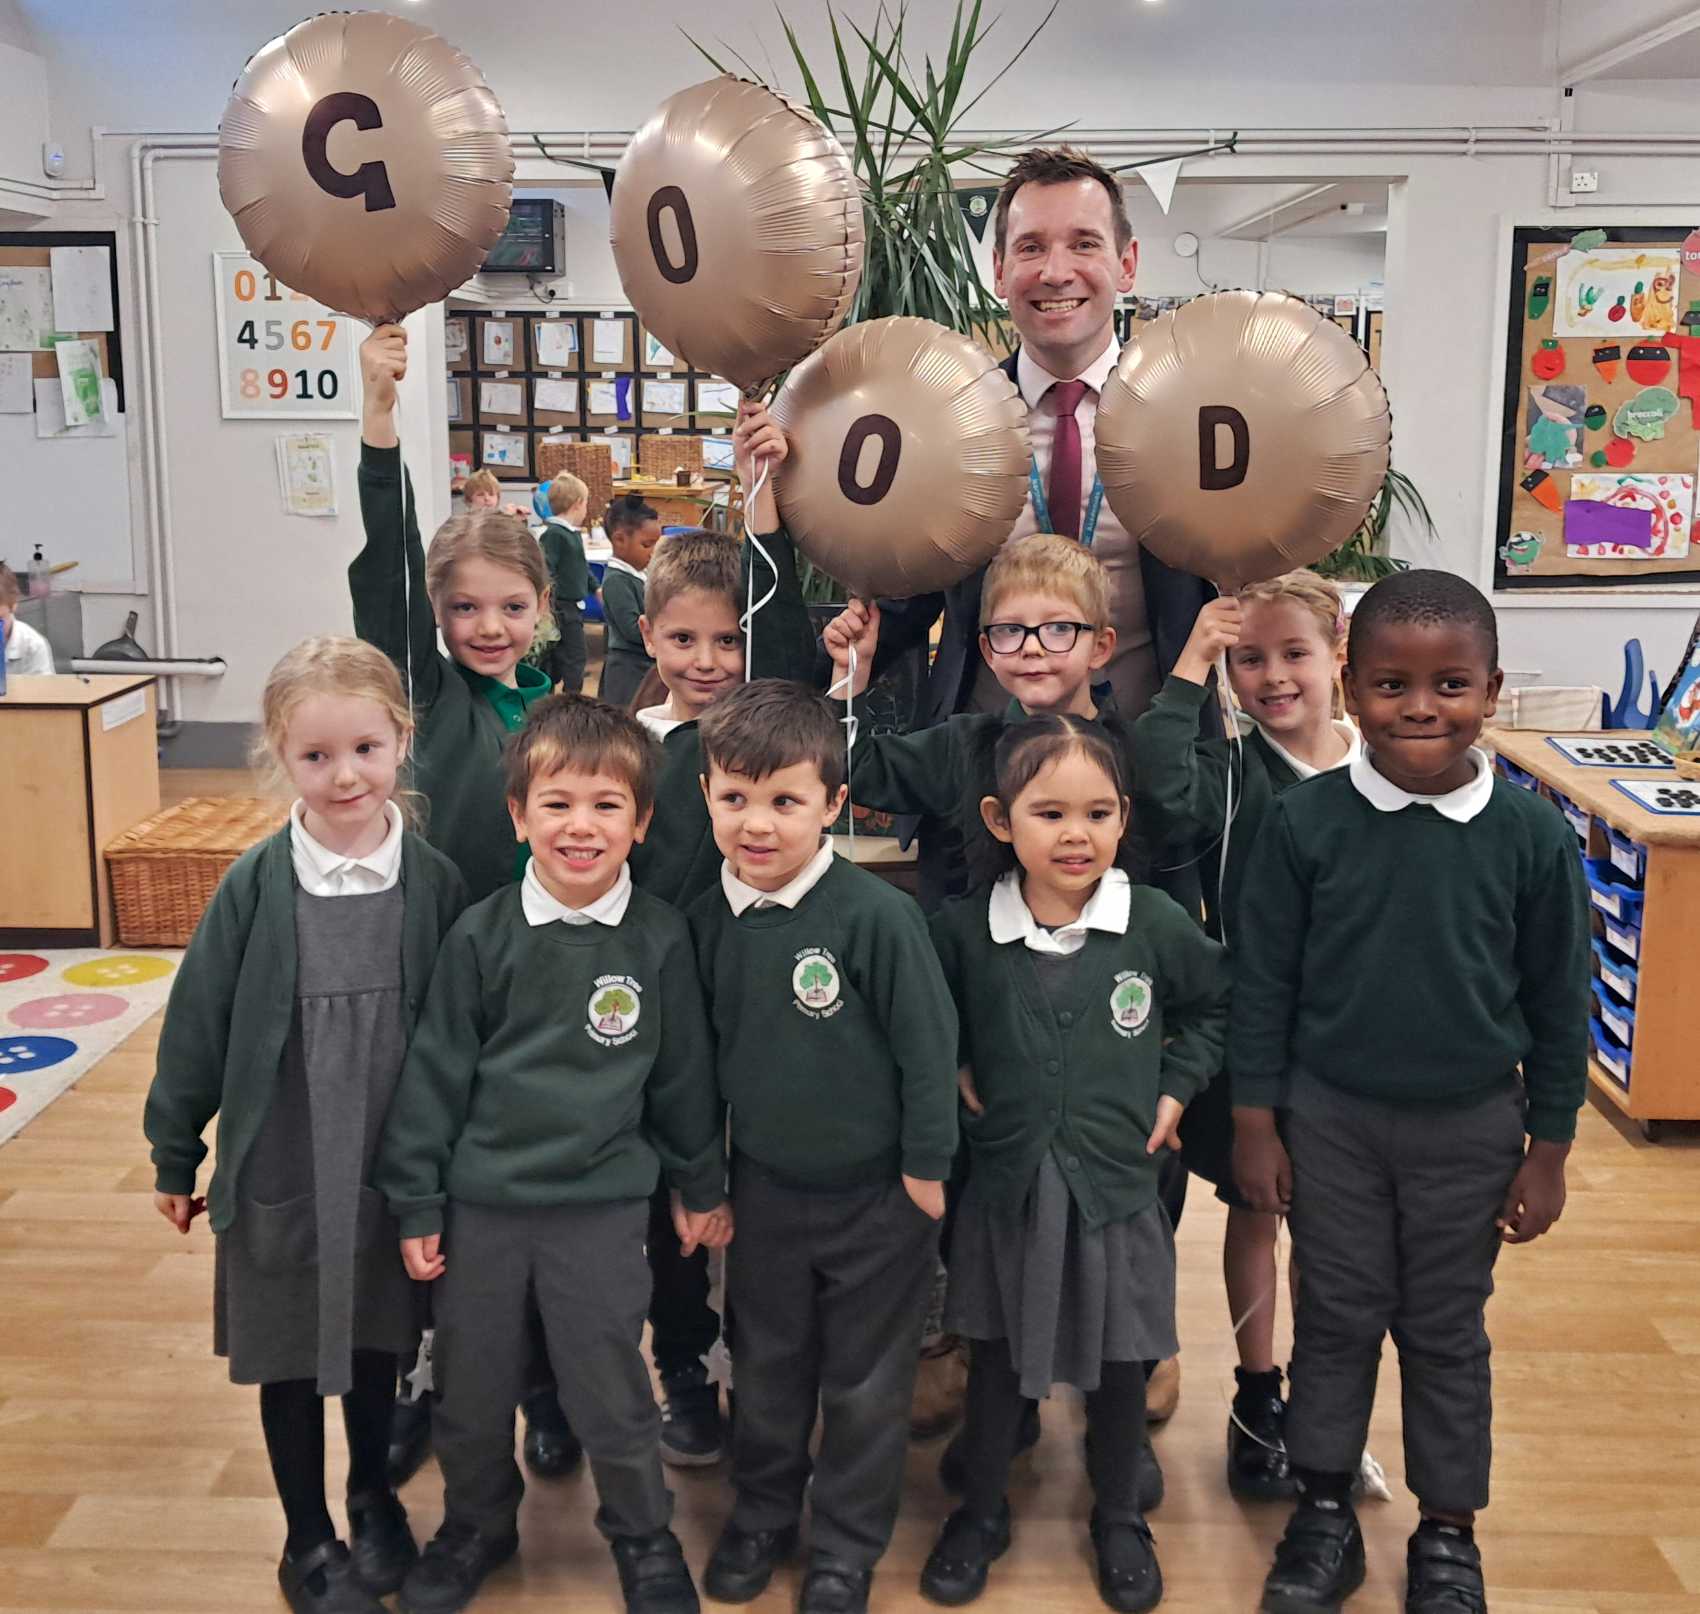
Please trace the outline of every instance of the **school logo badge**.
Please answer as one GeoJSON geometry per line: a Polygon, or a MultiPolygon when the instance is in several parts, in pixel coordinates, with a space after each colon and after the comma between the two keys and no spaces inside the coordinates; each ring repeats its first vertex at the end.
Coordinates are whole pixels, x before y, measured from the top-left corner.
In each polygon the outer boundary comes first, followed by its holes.
{"type": "Polygon", "coordinates": [[[836,960],[831,953],[823,949],[811,948],[796,953],[792,979],[793,992],[797,1008],[811,1018],[824,1019],[836,1014],[841,1008],[841,979],[836,960]]]}
{"type": "Polygon", "coordinates": [[[593,1040],[606,1046],[621,1046],[634,1038],[641,1013],[641,986],[632,978],[622,975],[606,975],[597,978],[587,1008],[586,1032],[593,1040]]]}
{"type": "Polygon", "coordinates": [[[1110,998],[1110,1015],[1114,1029],[1122,1036],[1130,1038],[1140,1035],[1148,1023],[1154,1002],[1150,978],[1142,973],[1125,971],[1117,974],[1110,998]]]}

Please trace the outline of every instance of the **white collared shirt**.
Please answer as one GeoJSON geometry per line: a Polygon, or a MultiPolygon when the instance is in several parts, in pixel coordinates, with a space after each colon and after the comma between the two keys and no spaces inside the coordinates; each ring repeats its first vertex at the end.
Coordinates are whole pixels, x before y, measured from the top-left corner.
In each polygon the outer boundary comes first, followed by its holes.
{"type": "Polygon", "coordinates": [[[634,715],[637,721],[659,741],[665,740],[668,735],[686,721],[672,716],[670,701],[638,710],[634,715]]]}
{"type": "Polygon", "coordinates": [[[1125,935],[1130,917],[1131,891],[1128,875],[1117,867],[1107,871],[1075,921],[1048,931],[1035,920],[1021,890],[1021,870],[1010,870],[995,883],[988,901],[988,927],[992,941],[1000,945],[1021,941],[1030,951],[1061,957],[1071,956],[1085,946],[1088,931],[1095,929],[1125,935]]]}
{"type": "Polygon", "coordinates": [[[1485,753],[1472,747],[1469,755],[1476,769],[1475,776],[1467,783],[1450,792],[1437,796],[1412,795],[1393,783],[1375,769],[1367,749],[1361,750],[1351,763],[1349,769],[1351,781],[1357,792],[1381,812],[1396,812],[1414,804],[1429,805],[1447,819],[1461,824],[1469,822],[1488,806],[1494,787],[1493,773],[1485,753]]]}
{"type": "Polygon", "coordinates": [[[55,669],[51,648],[46,638],[29,624],[18,620],[15,616],[4,627],[6,669],[11,676],[53,676],[55,669]]]}
{"type": "MultiPolygon", "coordinates": [[[[1112,659],[1104,673],[1113,687],[1119,711],[1132,718],[1147,709],[1160,684],[1144,598],[1137,546],[1106,499],[1101,503],[1092,549],[1104,567],[1109,589],[1109,619],[1119,635],[1112,659]]],[[[1048,491],[1056,418],[1044,395],[1060,379],[1042,368],[1024,343],[1016,360],[1016,382],[1028,410],[1028,434],[1040,486],[1048,491]]],[[[1113,334],[1102,353],[1075,378],[1087,383],[1088,391],[1076,409],[1081,449],[1081,525],[1095,476],[1095,419],[1100,396],[1119,358],[1119,346],[1113,334]]],[[[973,710],[1001,711],[1009,699],[981,657],[973,694],[973,710]]],[[[1029,496],[1011,534],[1018,538],[1041,530],[1029,496]]]]}
{"type": "Polygon", "coordinates": [[[621,923],[630,901],[633,885],[628,865],[623,864],[615,882],[605,894],[581,910],[565,905],[544,887],[536,871],[535,860],[530,860],[521,884],[522,909],[528,924],[536,928],[556,921],[576,926],[596,922],[613,928],[621,923]]]}
{"type": "Polygon", "coordinates": [[[610,556],[605,565],[605,570],[619,570],[637,578],[642,582],[646,580],[646,573],[633,566],[618,556],[610,556]]]}
{"type": "Polygon", "coordinates": [[[388,828],[382,843],[372,852],[356,859],[326,848],[307,831],[304,824],[304,802],[298,799],[291,808],[290,835],[293,868],[298,885],[312,897],[330,897],[376,894],[389,890],[398,883],[402,849],[403,819],[394,801],[386,802],[384,810],[388,828]]]}
{"type": "Polygon", "coordinates": [[[1254,723],[1266,744],[1292,771],[1298,780],[1304,780],[1323,772],[1330,771],[1353,764],[1362,751],[1361,735],[1355,725],[1343,718],[1332,721],[1333,730],[1343,739],[1347,747],[1345,755],[1337,762],[1326,768],[1319,768],[1298,758],[1289,751],[1262,725],[1254,723]]]}
{"type": "Polygon", "coordinates": [[[730,861],[723,862],[721,877],[723,891],[736,918],[748,910],[775,906],[793,909],[815,887],[831,868],[835,852],[830,838],[823,835],[820,847],[803,869],[781,888],[771,892],[760,890],[738,879],[732,872],[730,861]]]}

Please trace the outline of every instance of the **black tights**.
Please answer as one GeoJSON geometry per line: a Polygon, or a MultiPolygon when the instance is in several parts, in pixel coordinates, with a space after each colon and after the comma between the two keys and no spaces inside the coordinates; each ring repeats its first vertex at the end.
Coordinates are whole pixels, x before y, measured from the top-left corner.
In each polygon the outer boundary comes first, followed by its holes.
{"type": "MultiPolygon", "coordinates": [[[[1001,1511],[1025,1404],[1018,1375],[1011,1364],[1007,1340],[972,1340],[964,1433],[965,1505],[974,1513],[993,1516],[1001,1511]]],[[[1145,1440],[1145,1366],[1139,1361],[1103,1362],[1099,1389],[1086,1394],[1087,1458],[1097,1517],[1106,1522],[1140,1522],[1137,1497],[1140,1454],[1145,1440]]]]}
{"type": "MultiPolygon", "coordinates": [[[[268,1382],[259,1386],[261,1416],[270,1462],[287,1524],[286,1553],[296,1557],[336,1537],[326,1504],[324,1410],[313,1379],[268,1382]]],[[[341,1398],[349,1454],[348,1495],[387,1491],[386,1462],[398,1359],[391,1353],[357,1350],[353,1354],[353,1387],[341,1398]]]]}

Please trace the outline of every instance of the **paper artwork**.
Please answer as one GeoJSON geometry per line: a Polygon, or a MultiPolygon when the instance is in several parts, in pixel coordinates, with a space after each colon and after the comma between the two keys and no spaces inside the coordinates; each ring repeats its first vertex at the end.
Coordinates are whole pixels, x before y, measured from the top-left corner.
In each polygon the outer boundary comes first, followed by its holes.
{"type": "Polygon", "coordinates": [[[574,365],[578,349],[578,329],[576,321],[546,320],[533,326],[538,366],[545,369],[570,367],[574,365]]]}
{"type": "Polygon", "coordinates": [[[618,411],[618,401],[617,384],[611,381],[590,381],[588,385],[588,413],[598,416],[615,416],[618,411]]]}
{"type": "Polygon", "coordinates": [[[633,462],[633,440],[627,437],[592,438],[608,449],[613,461],[616,479],[627,479],[630,475],[633,462]]]}
{"type": "Polygon", "coordinates": [[[1619,437],[1650,441],[1662,439],[1668,422],[1678,413],[1680,406],[1677,395],[1667,387],[1655,386],[1646,389],[1620,406],[1613,420],[1613,432],[1619,437]]]}
{"type": "Polygon", "coordinates": [[[735,467],[733,444],[730,438],[707,437],[703,441],[703,461],[705,469],[724,471],[732,471],[735,467]]]}
{"type": "Polygon", "coordinates": [[[524,412],[524,392],[523,383],[518,381],[484,380],[480,382],[480,399],[479,408],[481,414],[522,416],[524,412]]]}
{"type": "Polygon", "coordinates": [[[482,463],[486,466],[495,466],[525,470],[527,462],[526,450],[527,441],[524,435],[486,432],[482,438],[482,463]]]}
{"type": "Polygon", "coordinates": [[[1499,549],[1499,554],[1504,563],[1508,574],[1526,574],[1531,572],[1542,551],[1543,539],[1540,534],[1528,531],[1520,531],[1512,534],[1499,549]]]}
{"type": "Polygon", "coordinates": [[[334,451],[330,436],[320,433],[280,435],[276,441],[280,487],[285,513],[305,517],[328,517],[336,515],[334,451]]]}
{"type": "Polygon", "coordinates": [[[0,351],[38,351],[51,347],[54,329],[51,295],[50,271],[45,268],[0,268],[0,351]]]}
{"type": "Polygon", "coordinates": [[[619,365],[625,361],[625,324],[622,320],[593,320],[592,349],[592,362],[599,365],[619,365]]]}
{"type": "Polygon", "coordinates": [[[1564,506],[1565,553],[1572,558],[1639,560],[1683,558],[1689,553],[1689,526],[1692,514],[1695,479],[1692,475],[1656,474],[1599,475],[1581,472],[1572,477],[1569,497],[1564,506]]]}
{"type": "Polygon", "coordinates": [[[64,415],[68,427],[81,427],[101,418],[103,411],[99,348],[95,341],[63,339],[56,344],[56,351],[64,415]]]}
{"type": "Polygon", "coordinates": [[[496,367],[511,367],[515,362],[515,327],[512,321],[486,320],[483,325],[483,340],[482,363],[496,367]]]}
{"type": "Polygon", "coordinates": [[[73,426],[66,419],[61,381],[56,378],[33,380],[37,439],[72,439],[92,437],[112,437],[115,433],[114,422],[117,416],[117,384],[108,378],[101,381],[101,413],[84,424],[73,426]]]}
{"type": "Polygon", "coordinates": [[[1582,460],[1581,443],[1587,404],[1585,388],[1576,385],[1550,383],[1530,388],[1526,420],[1528,436],[1524,469],[1544,468],[1549,470],[1577,466],[1582,460]]]}
{"type": "Polygon", "coordinates": [[[732,383],[720,381],[699,381],[697,385],[697,414],[736,415],[740,399],[739,389],[732,383]]]}
{"type": "Polygon", "coordinates": [[[677,368],[678,362],[674,355],[653,334],[646,331],[644,337],[644,364],[645,368],[666,369],[677,368]]]}
{"type": "Polygon", "coordinates": [[[578,410],[579,384],[576,380],[558,379],[538,379],[534,385],[534,404],[537,411],[577,415],[578,410]]]}
{"type": "Polygon", "coordinates": [[[33,392],[30,356],[22,353],[0,353],[0,414],[30,414],[33,410],[33,392]]]}
{"type": "Polygon", "coordinates": [[[463,318],[450,318],[445,321],[445,357],[447,362],[452,364],[464,362],[468,355],[468,342],[467,321],[463,318]]]}
{"type": "Polygon", "coordinates": [[[643,413],[647,416],[660,416],[681,417],[686,411],[686,383],[679,382],[646,380],[643,385],[642,400],[643,413]]]}
{"type": "Polygon", "coordinates": [[[446,378],[447,391],[446,396],[447,416],[448,422],[458,422],[462,418],[460,406],[461,392],[457,379],[453,376],[446,378]]]}
{"type": "Polygon", "coordinates": [[[1613,338],[1660,334],[1674,329],[1676,317],[1675,303],[1680,255],[1678,247],[1643,247],[1601,246],[1586,250],[1571,250],[1558,259],[1553,314],[1553,336],[1613,338]]]}
{"type": "Polygon", "coordinates": [[[50,247],[50,270],[53,316],[56,328],[65,331],[111,331],[114,327],[114,312],[112,303],[110,249],[100,246],[50,247]]]}

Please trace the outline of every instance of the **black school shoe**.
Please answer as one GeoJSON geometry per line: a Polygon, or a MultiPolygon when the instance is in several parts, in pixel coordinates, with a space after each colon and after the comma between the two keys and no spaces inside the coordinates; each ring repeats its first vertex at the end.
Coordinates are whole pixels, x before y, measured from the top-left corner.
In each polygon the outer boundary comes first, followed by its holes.
{"type": "Polygon", "coordinates": [[[278,1573],[280,1587],[293,1614],[384,1614],[383,1605],[356,1579],[348,1549],[341,1541],[332,1539],[295,1558],[286,1553],[280,1563],[278,1573]]]}
{"type": "Polygon", "coordinates": [[[799,1534],[797,1525],[774,1530],[745,1531],[729,1520],[722,1530],[705,1569],[703,1587],[709,1597],[719,1602],[740,1603],[751,1601],[766,1589],[776,1564],[790,1558],[797,1549],[799,1534]]]}
{"type": "Polygon", "coordinates": [[[1241,1499],[1259,1501],[1290,1499],[1298,1494],[1284,1440],[1286,1403],[1281,1394],[1279,1369],[1267,1375],[1249,1375],[1242,1369],[1235,1369],[1238,1388],[1232,1404],[1227,1433],[1227,1476],[1230,1493],[1241,1499]]]}
{"type": "Polygon", "coordinates": [[[401,1589],[399,1605],[402,1614],[456,1614],[473,1600],[485,1578],[517,1552],[518,1534],[512,1531],[501,1537],[486,1536],[472,1526],[446,1519],[405,1579],[401,1589]]]}
{"type": "Polygon", "coordinates": [[[866,1614],[873,1570],[852,1564],[833,1555],[817,1551],[811,1555],[800,1595],[798,1614],[866,1614]]]}
{"type": "MultiPolygon", "coordinates": [[[[962,1494],[966,1487],[965,1428],[958,1430],[941,1454],[938,1471],[941,1482],[951,1494],[962,1494]]],[[[1014,1455],[1018,1457],[1035,1447],[1042,1433],[1038,1402],[1028,1400],[1024,1406],[1014,1455]]]]}
{"type": "Polygon", "coordinates": [[[920,1590],[930,1601],[949,1607],[963,1606],[977,1599],[986,1588],[990,1565],[1006,1552],[1011,1542],[1011,1515],[1006,1497],[997,1515],[977,1515],[962,1507],[949,1516],[920,1574],[920,1590]]]}
{"type": "Polygon", "coordinates": [[[663,1461],[672,1467],[708,1467],[721,1460],[725,1451],[725,1430],[720,1411],[718,1386],[710,1380],[706,1369],[699,1363],[662,1378],[664,1400],[659,1452],[663,1461]]]}
{"type": "Polygon", "coordinates": [[[1344,1600],[1360,1587],[1365,1577],[1364,1543],[1357,1519],[1349,1504],[1327,1509],[1301,1503],[1293,1514],[1276,1549],[1275,1562],[1265,1582],[1260,1614],[1337,1614],[1344,1600]]]}
{"type": "Polygon", "coordinates": [[[1473,1537],[1453,1526],[1425,1520],[1409,1540],[1407,1557],[1408,1581],[1405,1606],[1407,1614],[1488,1614],[1480,1554],[1473,1537]]]}
{"type": "Polygon", "coordinates": [[[556,1393],[552,1389],[531,1393],[521,1404],[526,1427],[523,1445],[523,1457],[527,1469],[537,1477],[551,1480],[563,1477],[577,1468],[583,1461],[583,1448],[560,1406],[556,1393]]]}
{"type": "Polygon", "coordinates": [[[391,1487],[398,1490],[408,1482],[425,1462],[431,1451],[431,1404],[428,1396],[415,1400],[398,1399],[393,1406],[386,1476],[391,1487]]]}
{"type": "Polygon", "coordinates": [[[351,1537],[350,1555],[355,1576],[369,1592],[381,1598],[399,1590],[420,1553],[408,1524],[406,1510],[391,1490],[350,1495],[346,1501],[351,1537]]]}
{"type": "Polygon", "coordinates": [[[698,1614],[700,1603],[679,1542],[671,1531],[665,1529],[643,1536],[616,1537],[611,1545],[628,1614],[698,1614]]]}
{"type": "Polygon", "coordinates": [[[1119,1614],[1141,1614],[1158,1606],[1163,1596],[1163,1583],[1150,1529],[1142,1523],[1102,1521],[1095,1513],[1090,1524],[1101,1600],[1119,1614]]]}

